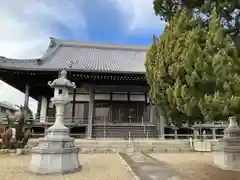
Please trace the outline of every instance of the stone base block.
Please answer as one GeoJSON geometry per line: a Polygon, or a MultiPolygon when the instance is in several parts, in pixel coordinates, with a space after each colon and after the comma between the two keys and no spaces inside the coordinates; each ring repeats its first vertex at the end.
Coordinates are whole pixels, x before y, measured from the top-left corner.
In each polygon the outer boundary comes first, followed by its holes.
{"type": "Polygon", "coordinates": [[[207,141],[194,141],[193,143],[194,151],[203,152],[211,152],[212,150],[211,142],[207,141]]]}
{"type": "Polygon", "coordinates": [[[218,152],[214,152],[214,164],[219,167],[225,170],[227,170],[240,171],[240,152],[224,152],[220,151],[218,152]]]}
{"type": "Polygon", "coordinates": [[[40,149],[35,148],[32,152],[32,158],[29,167],[29,171],[38,174],[61,174],[68,173],[80,170],[80,165],[78,155],[78,150],[77,146],[72,148],[63,148],[54,150],[52,149],[40,149]]]}

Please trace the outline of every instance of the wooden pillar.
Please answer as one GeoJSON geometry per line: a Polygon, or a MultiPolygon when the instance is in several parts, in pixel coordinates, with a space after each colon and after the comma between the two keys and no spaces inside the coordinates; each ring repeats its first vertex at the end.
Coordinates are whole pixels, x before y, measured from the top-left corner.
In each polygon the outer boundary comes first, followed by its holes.
{"type": "Polygon", "coordinates": [[[155,121],[156,116],[155,105],[154,106],[151,102],[150,104],[150,122],[152,125],[155,121]]]}
{"type": "Polygon", "coordinates": [[[146,107],[148,103],[148,99],[147,92],[144,93],[144,97],[145,107],[146,107]]]}
{"type": "Polygon", "coordinates": [[[76,87],[73,91],[73,95],[72,108],[72,122],[74,122],[75,112],[76,96],[76,87]]]}
{"type": "Polygon", "coordinates": [[[40,116],[40,122],[46,123],[47,114],[48,102],[46,97],[44,96],[41,97],[41,101],[40,116]]]}
{"type": "Polygon", "coordinates": [[[41,106],[42,100],[42,96],[39,96],[38,98],[38,102],[37,111],[36,118],[39,118],[40,116],[41,106]]]}
{"type": "Polygon", "coordinates": [[[110,122],[114,121],[113,120],[113,103],[112,105],[113,98],[113,94],[114,93],[110,92],[110,122]]]}
{"type": "MultiPolygon", "coordinates": [[[[144,112],[147,113],[147,111],[148,99],[147,92],[145,92],[144,95],[144,112]]],[[[146,118],[146,116],[143,117],[146,118]]]]}
{"type": "Polygon", "coordinates": [[[24,115],[25,119],[29,117],[27,117],[28,115],[27,111],[28,113],[29,104],[29,90],[30,88],[28,84],[26,84],[25,87],[25,93],[24,108],[24,115]]]}
{"type": "Polygon", "coordinates": [[[197,139],[198,137],[197,129],[195,128],[193,128],[193,139],[197,139]]]}
{"type": "Polygon", "coordinates": [[[165,122],[166,122],[165,118],[166,118],[163,111],[161,107],[158,107],[157,109],[159,116],[159,120],[157,121],[161,121],[158,123],[160,124],[159,131],[159,138],[161,139],[165,139],[165,122]]]}
{"type": "Polygon", "coordinates": [[[127,101],[130,102],[130,94],[131,93],[127,92],[127,101]]]}
{"type": "Polygon", "coordinates": [[[178,131],[177,133],[178,128],[176,127],[174,127],[174,138],[177,139],[178,139],[178,131]]]}
{"type": "Polygon", "coordinates": [[[94,89],[95,88],[91,87],[89,89],[89,108],[88,121],[88,125],[87,138],[91,139],[92,137],[92,128],[93,120],[94,104],[94,89]]]}
{"type": "Polygon", "coordinates": [[[213,139],[216,139],[216,129],[214,128],[212,128],[212,133],[213,139]]]}

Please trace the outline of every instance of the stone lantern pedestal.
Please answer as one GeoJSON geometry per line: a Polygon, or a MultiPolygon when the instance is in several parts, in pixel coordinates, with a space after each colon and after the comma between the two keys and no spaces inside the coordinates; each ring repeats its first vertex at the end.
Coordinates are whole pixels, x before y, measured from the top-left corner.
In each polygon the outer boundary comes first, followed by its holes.
{"type": "Polygon", "coordinates": [[[74,146],[74,138],[70,137],[69,127],[68,129],[63,123],[64,119],[64,109],[65,105],[69,102],[68,97],[68,89],[75,88],[75,84],[70,82],[66,77],[67,73],[64,69],[60,75],[60,77],[52,82],[49,82],[49,84],[54,90],[54,96],[51,100],[54,105],[55,105],[56,109],[56,118],[55,122],[52,126],[48,128],[45,134],[45,137],[39,139],[39,145],[32,148],[32,158],[29,167],[29,171],[39,174],[60,174],[72,172],[76,171],[80,169],[80,165],[78,155],[79,148],[74,146]]]}
{"type": "Polygon", "coordinates": [[[230,117],[229,120],[229,125],[224,131],[224,138],[219,140],[219,144],[216,152],[214,152],[214,164],[223,169],[228,170],[232,170],[239,171],[240,169],[240,129],[238,125],[235,117],[230,117]]]}

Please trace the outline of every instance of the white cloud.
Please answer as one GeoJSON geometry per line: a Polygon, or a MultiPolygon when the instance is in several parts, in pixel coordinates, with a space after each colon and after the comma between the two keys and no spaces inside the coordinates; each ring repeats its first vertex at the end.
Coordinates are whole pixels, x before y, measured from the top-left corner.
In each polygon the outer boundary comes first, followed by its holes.
{"type": "MultiPolygon", "coordinates": [[[[53,36],[55,37],[60,35],[59,30],[59,25],[73,31],[78,28],[78,32],[84,34],[84,32],[79,32],[79,30],[84,29],[85,23],[80,7],[82,1],[61,0],[1,0],[0,13],[0,20],[1,24],[0,31],[0,56],[4,56],[14,58],[31,58],[40,57],[45,51],[48,45],[49,36],[53,36]]],[[[15,104],[23,104],[24,100],[24,94],[4,83],[0,81],[2,85],[0,91],[0,101],[8,101],[15,104]]],[[[36,101],[31,98],[29,103],[32,109],[36,112],[36,101]]]]}
{"type": "Polygon", "coordinates": [[[58,36],[59,32],[59,25],[66,27],[72,30],[80,27],[84,28],[85,24],[84,18],[81,13],[80,8],[77,7],[76,3],[80,5],[82,1],[76,2],[71,1],[67,0],[50,0],[52,1],[46,0],[1,0],[0,13],[0,20],[1,24],[0,33],[0,54],[3,56],[18,58],[27,58],[38,57],[42,55],[46,49],[48,42],[48,38],[51,36],[58,36]]]}
{"type": "Polygon", "coordinates": [[[153,0],[111,0],[109,1],[117,2],[117,6],[121,12],[125,15],[125,19],[130,22],[128,23],[130,24],[129,29],[132,32],[147,32],[157,30],[159,30],[160,25],[166,24],[162,21],[160,21],[160,18],[156,16],[153,10],[153,0]]]}
{"type": "MultiPolygon", "coordinates": [[[[85,37],[87,32],[81,31],[87,25],[84,16],[81,12],[82,8],[87,0],[1,0],[0,13],[0,20],[1,24],[0,33],[0,55],[15,58],[33,58],[41,56],[45,51],[48,44],[48,38],[51,36],[60,36],[59,27],[63,27],[73,31],[77,29],[79,34],[84,34],[85,37]]],[[[164,22],[159,20],[159,17],[155,16],[153,9],[153,0],[108,0],[114,3],[118,9],[122,14],[125,21],[128,21],[130,32],[143,31],[141,32],[158,30],[160,25],[164,22]]]]}

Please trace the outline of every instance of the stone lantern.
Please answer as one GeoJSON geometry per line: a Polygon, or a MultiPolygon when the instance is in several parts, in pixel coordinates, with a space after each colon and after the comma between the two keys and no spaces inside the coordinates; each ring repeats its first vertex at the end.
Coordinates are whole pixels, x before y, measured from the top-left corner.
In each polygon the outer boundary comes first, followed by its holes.
{"type": "Polygon", "coordinates": [[[55,105],[56,109],[56,117],[54,124],[50,127],[47,130],[44,138],[39,139],[39,145],[32,148],[32,158],[29,167],[29,171],[40,174],[59,174],[73,172],[80,169],[80,165],[78,155],[79,148],[74,146],[74,138],[70,137],[69,128],[64,125],[64,113],[65,105],[70,102],[68,95],[70,89],[75,88],[75,83],[71,82],[67,79],[67,74],[66,70],[62,70],[58,79],[56,79],[52,82],[48,83],[50,87],[54,89],[54,96],[51,100],[53,105],[55,105]]]}

